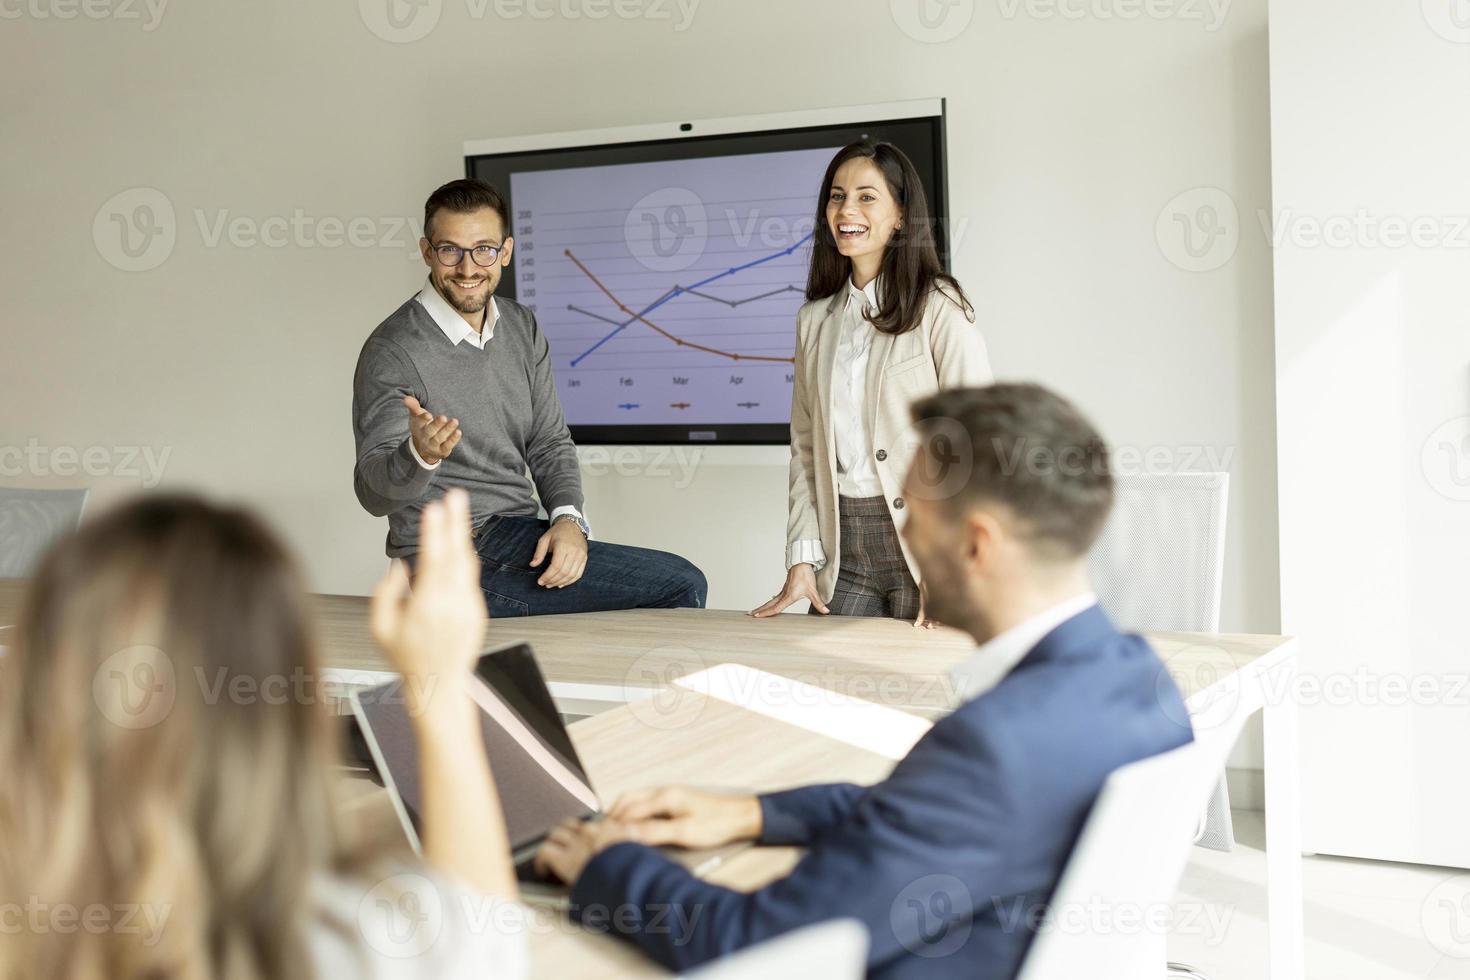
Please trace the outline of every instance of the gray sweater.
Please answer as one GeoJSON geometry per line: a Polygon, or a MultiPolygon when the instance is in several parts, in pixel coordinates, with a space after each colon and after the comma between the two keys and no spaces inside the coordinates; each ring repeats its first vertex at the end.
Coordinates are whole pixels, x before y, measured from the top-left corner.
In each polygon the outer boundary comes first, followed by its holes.
{"type": "Polygon", "coordinates": [[[423,505],[455,486],[468,491],[475,525],[494,515],[536,516],[538,509],[532,486],[548,512],[562,505],[584,508],[578,461],[553,382],[548,344],[530,311],[516,302],[496,297],[500,317],[483,351],[468,343],[453,344],[416,298],[408,300],[374,330],[363,346],[355,371],[352,409],[356,451],[354,487],[358,500],[370,514],[389,517],[387,555],[397,558],[417,551],[419,515],[423,505]],[[410,451],[409,414],[401,400],[411,393],[426,410],[459,419],[462,440],[435,470],[422,467],[410,451]]]}

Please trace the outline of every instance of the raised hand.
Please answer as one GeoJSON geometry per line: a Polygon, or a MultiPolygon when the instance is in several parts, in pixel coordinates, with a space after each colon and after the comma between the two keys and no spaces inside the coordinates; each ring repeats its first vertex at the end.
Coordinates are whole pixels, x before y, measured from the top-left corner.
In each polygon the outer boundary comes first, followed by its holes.
{"type": "Polygon", "coordinates": [[[466,678],[482,648],[486,629],[486,610],[480,587],[480,563],[471,544],[468,494],[457,487],[423,508],[416,581],[410,594],[407,572],[401,562],[396,562],[375,589],[370,606],[370,628],[375,639],[395,668],[407,679],[432,680],[430,685],[407,684],[409,691],[429,689],[446,680],[454,684],[466,678]]]}
{"type": "Polygon", "coordinates": [[[454,488],[422,509],[416,579],[411,592],[404,565],[396,562],[375,589],[370,606],[370,629],[389,661],[404,677],[405,704],[415,729],[420,769],[422,839],[425,859],[441,871],[461,879],[487,896],[516,899],[518,889],[501,806],[481,733],[481,712],[469,694],[473,666],[483,644],[487,616],[479,585],[480,563],[471,546],[468,494],[454,488]]]}

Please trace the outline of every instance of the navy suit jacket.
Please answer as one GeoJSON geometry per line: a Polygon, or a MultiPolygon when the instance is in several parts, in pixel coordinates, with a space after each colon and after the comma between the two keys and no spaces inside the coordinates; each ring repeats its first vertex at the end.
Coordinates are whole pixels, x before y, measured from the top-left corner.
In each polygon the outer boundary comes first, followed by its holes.
{"type": "Polygon", "coordinates": [[[810,786],[761,796],[764,844],[801,844],[809,850],[788,876],[747,894],[702,881],[648,846],[619,843],[594,856],[573,888],[571,914],[586,925],[622,934],[667,968],[683,970],[801,926],[837,917],[856,917],[870,932],[869,975],[886,978],[951,977],[1014,978],[1075,842],[1108,773],[1124,764],[1172,749],[1192,740],[1183,701],[1160,661],[1142,637],[1120,633],[1095,605],[1062,623],[1040,641],[997,685],[936,723],[885,780],[869,788],[846,784],[810,786]]]}

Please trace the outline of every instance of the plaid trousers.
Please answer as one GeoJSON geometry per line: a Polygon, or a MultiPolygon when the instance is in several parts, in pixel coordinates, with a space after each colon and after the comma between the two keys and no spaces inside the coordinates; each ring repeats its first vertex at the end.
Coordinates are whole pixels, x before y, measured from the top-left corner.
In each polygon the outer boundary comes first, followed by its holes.
{"type": "Polygon", "coordinates": [[[898,535],[883,497],[860,498],[840,496],[839,503],[840,550],[837,582],[828,607],[832,615],[881,617],[915,620],[919,614],[920,593],[904,559],[898,535]]]}

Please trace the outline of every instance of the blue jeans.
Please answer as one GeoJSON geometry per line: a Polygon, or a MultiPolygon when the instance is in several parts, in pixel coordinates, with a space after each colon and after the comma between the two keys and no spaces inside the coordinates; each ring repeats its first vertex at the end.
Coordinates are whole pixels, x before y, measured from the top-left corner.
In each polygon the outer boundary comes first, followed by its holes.
{"type": "Polygon", "coordinates": [[[547,530],[549,522],[531,517],[502,515],[489,518],[476,532],[475,549],[482,562],[481,585],[491,617],[523,616],[643,608],[704,608],[707,596],[707,581],[702,571],[685,559],[666,552],[594,541],[588,542],[587,564],[579,580],[562,588],[545,588],[536,583],[552,560],[549,554],[537,568],[529,566],[539,538],[547,530]]]}

